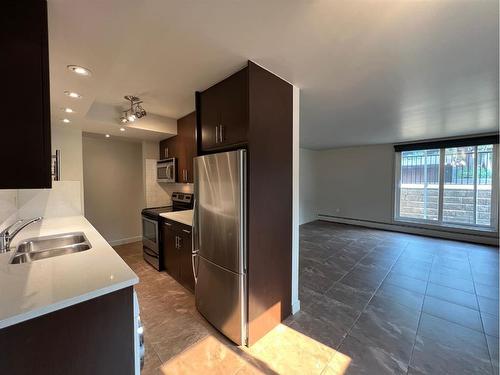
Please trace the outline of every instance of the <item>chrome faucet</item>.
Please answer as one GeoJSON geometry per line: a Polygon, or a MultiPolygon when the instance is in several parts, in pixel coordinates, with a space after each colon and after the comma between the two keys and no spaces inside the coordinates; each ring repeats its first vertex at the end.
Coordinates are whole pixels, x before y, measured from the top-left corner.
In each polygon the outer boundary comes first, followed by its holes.
{"type": "Polygon", "coordinates": [[[9,226],[0,233],[0,253],[4,253],[10,251],[10,243],[19,232],[27,226],[33,223],[40,221],[44,217],[36,217],[36,218],[24,220],[19,220],[13,224],[9,226]]]}

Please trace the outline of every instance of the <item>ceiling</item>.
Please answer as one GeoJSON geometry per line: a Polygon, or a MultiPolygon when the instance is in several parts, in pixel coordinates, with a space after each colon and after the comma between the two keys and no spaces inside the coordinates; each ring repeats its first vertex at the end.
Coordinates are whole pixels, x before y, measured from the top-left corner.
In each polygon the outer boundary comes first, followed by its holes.
{"type": "Polygon", "coordinates": [[[300,88],[301,147],[315,149],[386,143],[498,131],[498,1],[413,0],[277,1],[260,0],[248,1],[222,0],[200,1],[178,0],[85,0],[49,0],[49,28],[51,87],[53,122],[59,124],[62,117],[61,107],[72,106],[76,111],[69,126],[78,126],[87,131],[146,139],[161,139],[176,131],[133,129],[120,133],[118,119],[88,116],[96,106],[125,106],[124,95],[132,94],[143,98],[145,109],[168,123],[194,110],[194,91],[206,88],[240,68],[250,59],[267,68],[300,88]],[[68,64],[82,65],[93,70],[90,78],[79,77],[65,69],[68,64]],[[64,90],[76,91],[85,96],[74,101],[63,94],[64,90]]]}

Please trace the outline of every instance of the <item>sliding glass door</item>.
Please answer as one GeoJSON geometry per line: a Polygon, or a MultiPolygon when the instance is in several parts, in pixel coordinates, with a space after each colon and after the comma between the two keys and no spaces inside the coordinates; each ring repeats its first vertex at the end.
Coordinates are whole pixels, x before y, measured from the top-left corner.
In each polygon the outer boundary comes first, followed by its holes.
{"type": "Polygon", "coordinates": [[[484,144],[467,146],[434,148],[396,152],[396,195],[395,220],[427,223],[436,225],[469,227],[473,229],[494,230],[497,225],[497,182],[498,178],[497,157],[497,144],[484,144]]]}
{"type": "Polygon", "coordinates": [[[438,220],[439,199],[440,153],[440,149],[428,150],[409,151],[401,153],[401,173],[399,197],[400,217],[405,218],[417,219],[434,221],[438,220]]]}

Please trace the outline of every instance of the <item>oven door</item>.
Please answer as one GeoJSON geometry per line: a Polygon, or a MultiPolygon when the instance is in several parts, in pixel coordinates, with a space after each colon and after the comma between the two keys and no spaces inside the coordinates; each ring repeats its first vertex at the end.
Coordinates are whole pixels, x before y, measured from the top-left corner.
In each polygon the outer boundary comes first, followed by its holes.
{"type": "Polygon", "coordinates": [[[154,251],[157,255],[159,251],[159,241],[158,222],[154,220],[148,218],[144,216],[142,216],[143,246],[146,247],[154,251]]]}
{"type": "Polygon", "coordinates": [[[154,251],[143,245],[143,256],[144,260],[145,260],[157,270],[160,271],[161,269],[160,261],[159,257],[159,253],[155,253],[154,251]]]}

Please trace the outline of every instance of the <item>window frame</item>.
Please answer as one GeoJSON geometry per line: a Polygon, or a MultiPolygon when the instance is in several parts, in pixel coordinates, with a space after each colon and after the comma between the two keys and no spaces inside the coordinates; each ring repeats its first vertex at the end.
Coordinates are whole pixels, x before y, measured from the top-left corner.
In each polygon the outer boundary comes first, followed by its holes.
{"type": "MultiPolygon", "coordinates": [[[[439,176],[438,220],[433,220],[404,217],[400,216],[401,177],[401,159],[402,151],[395,151],[394,174],[394,199],[393,224],[418,224],[429,229],[450,228],[462,229],[474,232],[498,232],[498,197],[499,185],[498,144],[493,144],[492,157],[492,168],[493,172],[492,179],[491,206],[491,220],[489,226],[477,224],[470,225],[443,221],[444,194],[445,152],[447,147],[439,147],[440,153],[439,176]]],[[[477,168],[478,160],[475,156],[474,179],[474,190],[477,198],[477,168]]],[[[476,218],[477,205],[475,201],[474,208],[476,218]]],[[[480,145],[473,145],[476,147],[475,152],[477,155],[477,147],[480,145]]]]}

